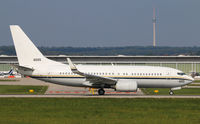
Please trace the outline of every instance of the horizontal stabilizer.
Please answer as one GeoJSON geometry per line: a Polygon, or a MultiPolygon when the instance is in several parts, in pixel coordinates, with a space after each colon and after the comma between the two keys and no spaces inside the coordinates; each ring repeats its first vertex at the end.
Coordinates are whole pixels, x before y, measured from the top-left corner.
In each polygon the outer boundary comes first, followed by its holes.
{"type": "Polygon", "coordinates": [[[32,68],[25,67],[16,65],[12,65],[13,67],[19,70],[28,71],[34,71],[34,69],[32,68]]]}

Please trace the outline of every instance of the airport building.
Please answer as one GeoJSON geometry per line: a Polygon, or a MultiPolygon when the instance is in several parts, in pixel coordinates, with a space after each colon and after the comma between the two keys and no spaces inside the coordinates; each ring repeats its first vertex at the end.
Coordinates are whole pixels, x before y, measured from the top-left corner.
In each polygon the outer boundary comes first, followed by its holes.
{"type": "MultiPolygon", "coordinates": [[[[58,56],[45,56],[48,58],[59,62],[66,63],[67,63],[66,57],[67,58],[68,57],[76,64],[91,64],[100,65],[111,64],[115,66],[126,65],[138,65],[153,66],[157,66],[170,67],[181,70],[186,73],[189,74],[192,72],[200,72],[200,56],[122,56],[124,55],[120,56],[70,56],[60,55],[58,56]]],[[[0,56],[0,71],[7,71],[12,68],[11,64],[18,64],[17,57],[15,56],[0,56]]]]}

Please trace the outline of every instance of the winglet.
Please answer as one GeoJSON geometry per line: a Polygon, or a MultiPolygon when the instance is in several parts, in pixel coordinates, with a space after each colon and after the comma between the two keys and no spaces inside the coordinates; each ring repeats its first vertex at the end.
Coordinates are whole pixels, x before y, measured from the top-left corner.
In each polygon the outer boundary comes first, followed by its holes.
{"type": "Polygon", "coordinates": [[[71,70],[73,71],[77,71],[77,68],[76,67],[72,62],[70,58],[67,58],[67,60],[69,64],[71,70]]]}

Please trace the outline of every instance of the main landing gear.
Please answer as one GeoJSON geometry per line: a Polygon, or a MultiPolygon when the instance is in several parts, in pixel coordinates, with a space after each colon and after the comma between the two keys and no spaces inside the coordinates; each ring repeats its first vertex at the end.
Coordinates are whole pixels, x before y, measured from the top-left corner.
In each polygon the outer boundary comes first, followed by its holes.
{"type": "Polygon", "coordinates": [[[169,95],[174,95],[174,93],[171,89],[169,92],[169,95]]]}
{"type": "Polygon", "coordinates": [[[100,95],[104,95],[105,94],[105,90],[102,88],[98,90],[98,94],[100,95]]]}

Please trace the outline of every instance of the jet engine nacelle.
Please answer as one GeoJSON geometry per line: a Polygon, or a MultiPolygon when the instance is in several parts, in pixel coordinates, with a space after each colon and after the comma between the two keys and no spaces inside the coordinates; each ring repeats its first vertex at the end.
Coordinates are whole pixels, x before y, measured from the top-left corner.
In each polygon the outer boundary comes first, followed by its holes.
{"type": "Polygon", "coordinates": [[[128,92],[126,91],[132,92],[136,92],[137,90],[137,82],[136,81],[128,80],[119,80],[117,83],[115,89],[116,87],[116,91],[121,91],[128,92]]]}

